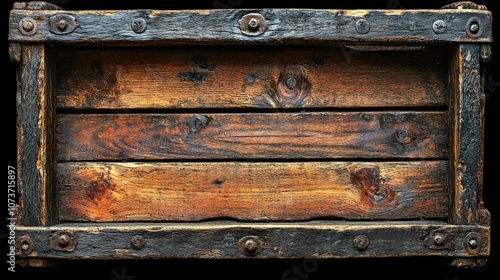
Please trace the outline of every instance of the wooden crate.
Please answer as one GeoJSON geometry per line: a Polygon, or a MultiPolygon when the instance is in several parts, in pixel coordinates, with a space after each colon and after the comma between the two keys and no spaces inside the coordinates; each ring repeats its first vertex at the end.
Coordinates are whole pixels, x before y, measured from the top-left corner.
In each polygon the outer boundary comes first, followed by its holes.
{"type": "Polygon", "coordinates": [[[59,260],[163,259],[172,258],[352,258],[439,257],[456,267],[484,266],[490,254],[490,215],[482,200],[484,125],[484,68],[491,56],[492,14],[485,7],[468,2],[453,3],[439,10],[337,10],[301,9],[144,10],[68,11],[44,2],[15,3],[10,15],[9,35],[11,59],[19,63],[17,100],[18,154],[17,179],[20,198],[16,221],[16,260],[23,265],[40,266],[59,260]]]}

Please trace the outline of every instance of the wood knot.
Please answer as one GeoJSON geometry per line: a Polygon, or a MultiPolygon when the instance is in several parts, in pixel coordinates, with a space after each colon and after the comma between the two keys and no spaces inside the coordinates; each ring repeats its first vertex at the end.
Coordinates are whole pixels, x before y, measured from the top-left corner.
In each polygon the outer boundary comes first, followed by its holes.
{"type": "Polygon", "coordinates": [[[408,129],[404,128],[400,128],[402,129],[397,129],[395,133],[395,137],[398,142],[399,143],[403,145],[410,144],[413,140],[413,136],[411,132],[408,129]]]}
{"type": "Polygon", "coordinates": [[[298,66],[292,66],[285,69],[281,72],[277,83],[275,100],[278,106],[282,108],[285,107],[289,107],[293,108],[302,106],[304,99],[308,96],[311,85],[305,77],[302,67],[298,66]]]}
{"type": "Polygon", "coordinates": [[[354,184],[360,186],[363,192],[362,203],[372,205],[384,205],[394,201],[395,197],[395,192],[390,189],[385,183],[384,179],[380,175],[378,168],[362,168],[354,171],[352,180],[354,184]]]}
{"type": "Polygon", "coordinates": [[[200,131],[204,128],[208,126],[212,120],[212,119],[210,116],[198,115],[191,121],[190,122],[190,131],[195,133],[200,131]]]}

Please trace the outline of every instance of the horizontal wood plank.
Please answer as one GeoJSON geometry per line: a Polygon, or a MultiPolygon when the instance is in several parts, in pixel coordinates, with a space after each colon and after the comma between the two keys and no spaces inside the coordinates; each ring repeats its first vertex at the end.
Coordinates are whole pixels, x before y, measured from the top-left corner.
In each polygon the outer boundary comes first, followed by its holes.
{"type": "Polygon", "coordinates": [[[389,220],[430,218],[446,218],[448,209],[447,182],[449,163],[445,161],[423,161],[419,162],[388,162],[384,163],[336,162],[273,163],[257,162],[136,163],[59,163],[57,171],[59,182],[59,221],[113,222],[122,221],[198,221],[208,219],[233,219],[251,221],[307,220],[317,218],[352,219],[356,220],[371,219],[389,220]]]}
{"type": "Polygon", "coordinates": [[[449,153],[449,132],[446,112],[371,112],[367,113],[340,112],[297,113],[188,114],[58,114],[57,127],[57,160],[63,161],[150,160],[201,159],[272,159],[385,158],[446,158],[449,153]]]}
{"type": "Polygon", "coordinates": [[[170,109],[195,108],[319,108],[330,107],[347,108],[358,107],[447,106],[447,49],[441,49],[424,51],[367,52],[345,47],[277,48],[233,47],[229,48],[146,49],[61,51],[58,62],[57,108],[64,109],[170,109]]]}
{"type": "Polygon", "coordinates": [[[253,10],[237,9],[175,10],[141,10],[39,11],[11,10],[8,40],[23,42],[99,44],[131,44],[214,43],[264,43],[271,44],[302,43],[306,44],[317,43],[358,42],[385,43],[413,43],[417,44],[428,43],[475,42],[481,43],[492,42],[492,15],[490,11],[465,9],[423,10],[343,10],[311,9],[259,9],[253,10]],[[268,25],[264,32],[258,36],[246,36],[240,28],[239,19],[250,13],[260,13],[268,25]],[[68,14],[74,17],[77,24],[76,30],[62,36],[55,32],[50,31],[50,18],[59,14],[68,14]],[[34,18],[39,26],[32,36],[24,36],[19,28],[19,21],[26,16],[34,18]],[[481,20],[481,32],[470,38],[465,31],[468,22],[473,16],[481,20]],[[132,21],[137,18],[144,19],[147,26],[143,32],[135,33],[132,28],[132,21]],[[445,32],[433,32],[432,25],[437,20],[443,20],[447,26],[445,32]],[[357,32],[356,25],[359,19],[368,20],[369,27],[357,32]]]}
{"type": "Polygon", "coordinates": [[[35,249],[28,257],[63,259],[73,260],[84,259],[108,260],[115,259],[157,259],[180,258],[215,259],[284,258],[309,259],[313,265],[315,260],[351,258],[396,257],[472,257],[464,244],[468,233],[475,232],[479,237],[479,250],[473,257],[484,257],[490,254],[490,240],[491,232],[488,227],[476,226],[457,226],[434,221],[404,221],[398,222],[390,221],[376,222],[317,221],[304,223],[239,223],[217,222],[191,223],[115,223],[106,224],[80,223],[61,224],[48,227],[16,227],[17,235],[31,237],[35,249]],[[47,242],[56,232],[74,232],[78,243],[74,251],[68,252],[58,252],[47,242]],[[264,243],[263,250],[255,256],[245,256],[238,249],[239,241],[246,236],[255,236],[264,243]],[[437,250],[429,247],[427,241],[432,233],[431,229],[443,233],[448,233],[446,242],[453,244],[453,248],[437,250]],[[354,245],[354,239],[359,236],[366,236],[370,242],[365,250],[358,250],[354,245]],[[144,242],[144,247],[139,250],[132,248],[131,240],[139,240],[144,242]]]}

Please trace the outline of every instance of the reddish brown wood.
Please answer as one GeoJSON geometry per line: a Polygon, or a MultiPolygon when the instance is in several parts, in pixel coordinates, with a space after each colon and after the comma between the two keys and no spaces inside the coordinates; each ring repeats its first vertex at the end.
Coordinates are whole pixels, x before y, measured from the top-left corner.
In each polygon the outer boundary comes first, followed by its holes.
{"type": "Polygon", "coordinates": [[[75,109],[114,109],[153,108],[157,109],[208,108],[308,108],[337,107],[342,108],[365,107],[447,106],[447,67],[446,54],[439,50],[394,52],[389,56],[383,52],[363,52],[342,47],[323,48],[319,47],[298,48],[294,47],[242,47],[210,48],[188,49],[118,50],[100,50],[61,51],[59,58],[57,101],[58,108],[75,109]]]}
{"type": "Polygon", "coordinates": [[[147,160],[198,159],[228,159],[243,158],[247,159],[360,158],[446,158],[448,154],[448,139],[447,116],[445,112],[411,112],[343,113],[320,112],[316,113],[300,113],[188,114],[105,114],[59,115],[58,124],[58,161],[114,160],[135,159],[147,160]]]}
{"type": "Polygon", "coordinates": [[[147,163],[62,163],[58,164],[59,218],[63,221],[115,222],[120,221],[195,221],[218,218],[226,218],[250,221],[293,221],[317,218],[388,220],[426,218],[445,218],[447,214],[447,191],[448,161],[405,162],[380,163],[352,162],[310,162],[296,163],[233,162],[147,163]]]}

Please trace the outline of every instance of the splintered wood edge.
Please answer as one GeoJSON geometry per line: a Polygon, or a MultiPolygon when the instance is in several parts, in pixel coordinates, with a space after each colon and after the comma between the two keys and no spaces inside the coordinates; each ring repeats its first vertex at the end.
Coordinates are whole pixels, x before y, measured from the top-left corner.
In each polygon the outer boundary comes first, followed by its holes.
{"type": "Polygon", "coordinates": [[[108,43],[129,44],[134,42],[155,44],[176,43],[214,43],[218,44],[229,43],[315,43],[368,42],[372,44],[408,43],[421,44],[458,42],[481,43],[492,42],[492,12],[481,10],[337,10],[291,9],[236,10],[232,9],[210,10],[142,10],[62,11],[49,11],[12,10],[10,16],[9,41],[96,44],[108,43]],[[267,29],[257,35],[245,35],[245,31],[240,28],[239,19],[251,12],[259,12],[267,21],[267,29]],[[76,19],[76,29],[63,35],[50,32],[50,18],[55,15],[70,15],[76,19]],[[36,22],[36,30],[25,32],[20,22],[28,17],[36,22]],[[145,19],[145,30],[133,32],[132,21],[138,18],[145,19]],[[474,17],[479,23],[480,34],[472,34],[466,31],[474,17]],[[445,21],[447,25],[444,32],[433,32],[433,24],[438,20],[445,21]],[[360,19],[368,20],[368,26],[356,27],[360,19]]]}

